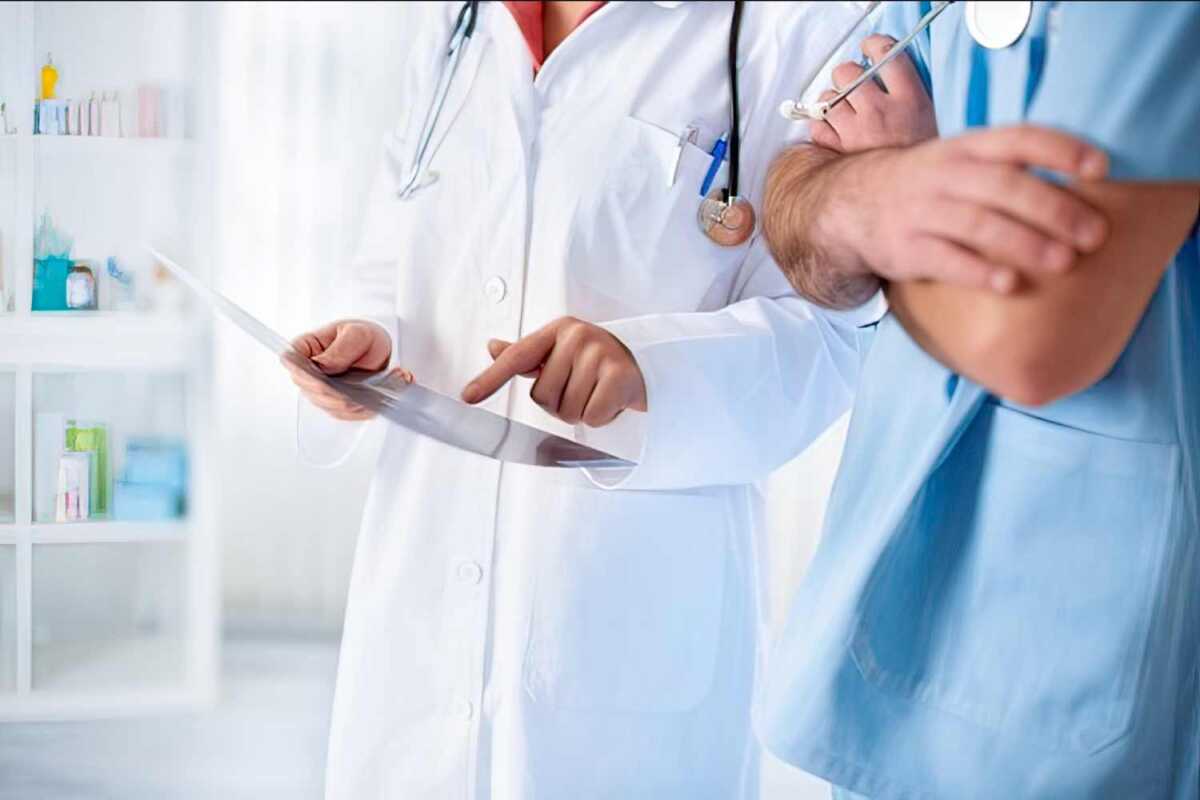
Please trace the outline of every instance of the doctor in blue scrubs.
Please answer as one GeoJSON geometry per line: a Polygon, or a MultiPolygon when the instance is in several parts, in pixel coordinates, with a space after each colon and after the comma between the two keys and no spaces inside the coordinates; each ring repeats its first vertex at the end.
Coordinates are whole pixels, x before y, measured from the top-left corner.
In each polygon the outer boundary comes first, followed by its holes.
{"type": "MultiPolygon", "coordinates": [[[[858,333],[863,375],[819,553],[797,595],[757,713],[760,736],[778,757],[832,782],[837,796],[873,798],[1156,798],[1194,800],[1200,795],[1200,237],[1200,6],[1194,3],[1037,3],[987,31],[1001,5],[952,4],[913,42],[911,63],[898,59],[813,128],[818,147],[795,147],[775,162],[763,221],[773,252],[800,292],[825,305],[849,305],[882,284],[891,313],[858,333]],[[921,84],[931,88],[937,137],[913,144],[900,132],[921,109],[921,84]],[[920,260],[944,264],[944,281],[908,280],[920,260]]],[[[888,3],[880,31],[901,39],[930,8],[927,3],[888,3]]],[[[834,77],[844,87],[861,68],[843,64],[834,77]]]]}

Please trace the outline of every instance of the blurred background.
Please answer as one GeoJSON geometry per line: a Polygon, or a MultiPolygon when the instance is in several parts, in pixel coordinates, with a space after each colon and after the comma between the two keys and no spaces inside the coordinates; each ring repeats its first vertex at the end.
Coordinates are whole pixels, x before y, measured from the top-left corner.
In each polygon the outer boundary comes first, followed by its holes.
{"type": "MultiPolygon", "coordinates": [[[[147,241],[210,278],[220,289],[276,329],[291,335],[324,318],[340,269],[351,252],[382,135],[407,100],[395,90],[408,36],[404,3],[122,3],[0,2],[0,484],[0,798],[319,798],[337,649],[362,499],[376,453],[366,446],[335,471],[300,465],[294,449],[295,395],[272,357],[236,330],[206,318],[138,246],[147,241]]],[[[771,620],[779,617],[813,550],[844,435],[844,421],[771,481],[771,620]]],[[[822,784],[770,761],[764,765],[763,798],[827,797],[822,784]]]]}

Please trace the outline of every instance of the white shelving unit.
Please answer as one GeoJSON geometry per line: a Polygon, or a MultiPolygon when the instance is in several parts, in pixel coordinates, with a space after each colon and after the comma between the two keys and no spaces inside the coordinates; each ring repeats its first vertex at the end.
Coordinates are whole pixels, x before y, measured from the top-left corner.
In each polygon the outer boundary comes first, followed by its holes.
{"type": "Polygon", "coordinates": [[[141,81],[186,88],[194,105],[200,88],[186,82],[197,75],[202,4],[0,2],[0,96],[18,133],[0,137],[0,285],[10,300],[0,312],[0,720],[63,719],[152,713],[203,706],[215,696],[217,652],[217,586],[213,496],[209,455],[210,332],[207,323],[185,310],[33,312],[34,232],[44,211],[75,240],[73,256],[103,264],[107,255],[124,256],[149,241],[191,264],[203,264],[208,216],[204,195],[205,149],[192,140],[38,136],[31,133],[39,69],[50,51],[60,72],[60,97],[133,87],[141,81]],[[59,522],[38,512],[38,479],[37,426],[40,413],[102,422],[107,428],[111,475],[121,474],[128,441],[147,436],[183,444],[187,452],[188,481],[184,517],[159,521],[124,520],[112,514],[84,522],[59,522]]]}

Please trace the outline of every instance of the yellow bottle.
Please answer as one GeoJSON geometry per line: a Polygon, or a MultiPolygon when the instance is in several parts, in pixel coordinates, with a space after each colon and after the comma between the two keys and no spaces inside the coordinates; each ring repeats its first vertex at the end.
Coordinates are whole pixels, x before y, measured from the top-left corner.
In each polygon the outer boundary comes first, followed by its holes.
{"type": "Polygon", "coordinates": [[[48,100],[55,98],[55,90],[58,77],[58,72],[53,63],[51,54],[47,54],[47,63],[42,67],[41,72],[42,99],[48,100]]]}

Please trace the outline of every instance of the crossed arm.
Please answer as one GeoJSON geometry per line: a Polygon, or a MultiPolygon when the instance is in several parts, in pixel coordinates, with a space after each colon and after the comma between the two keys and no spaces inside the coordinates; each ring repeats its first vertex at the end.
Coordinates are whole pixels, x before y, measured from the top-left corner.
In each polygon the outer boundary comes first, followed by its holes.
{"type": "MultiPolygon", "coordinates": [[[[767,194],[764,229],[776,258],[800,293],[818,304],[837,307],[859,303],[882,281],[894,315],[918,344],[948,367],[1004,397],[1025,404],[1041,405],[1088,387],[1107,374],[1127,344],[1171,258],[1196,222],[1200,188],[1189,184],[1133,184],[1105,182],[1106,160],[1101,152],[1063,133],[1028,126],[984,131],[944,140],[927,139],[928,127],[912,123],[915,108],[928,101],[908,62],[897,58],[885,92],[872,85],[814,131],[814,140],[827,146],[807,145],[784,153],[774,165],[767,194]],[[1029,172],[1034,166],[1069,176],[1061,187],[1029,172]]],[[[840,84],[850,80],[857,67],[847,64],[834,77],[840,84]]]]}
{"type": "Polygon", "coordinates": [[[1074,191],[1107,216],[1111,233],[1102,248],[1080,257],[1072,269],[1062,274],[1029,278],[1021,289],[1006,295],[935,282],[899,282],[888,285],[887,294],[893,313],[918,344],[940,361],[1004,397],[1024,404],[1041,405],[1084,389],[1099,381],[1111,370],[1131,338],[1171,258],[1188,233],[1196,217],[1200,190],[1187,185],[1093,183],[1077,185],[1074,191]]]}

